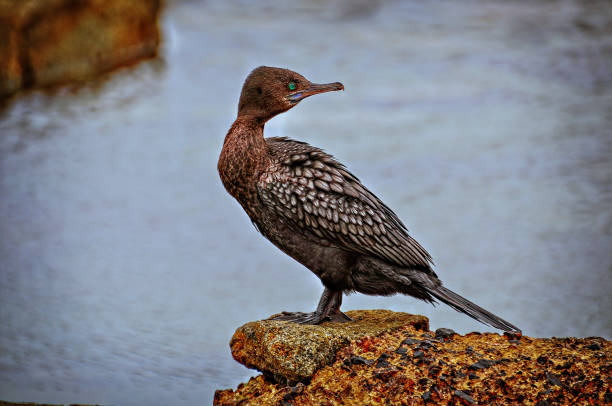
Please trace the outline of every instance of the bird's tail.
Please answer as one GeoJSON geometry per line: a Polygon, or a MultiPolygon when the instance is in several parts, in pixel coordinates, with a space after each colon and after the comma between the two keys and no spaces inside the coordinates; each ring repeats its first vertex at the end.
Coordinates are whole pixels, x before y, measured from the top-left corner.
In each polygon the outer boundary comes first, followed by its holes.
{"type": "Polygon", "coordinates": [[[463,313],[483,323],[506,332],[521,333],[520,329],[508,322],[488,311],[475,304],[467,299],[448,289],[442,286],[432,287],[424,287],[434,297],[450,306],[456,310],[463,313]]]}

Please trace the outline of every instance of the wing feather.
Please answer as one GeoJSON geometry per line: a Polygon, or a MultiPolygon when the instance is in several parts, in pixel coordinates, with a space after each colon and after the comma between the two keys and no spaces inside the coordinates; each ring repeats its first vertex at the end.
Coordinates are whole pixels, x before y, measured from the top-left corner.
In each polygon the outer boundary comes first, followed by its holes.
{"type": "Polygon", "coordinates": [[[432,259],[425,249],[409,235],[407,229],[395,213],[371,192],[350,172],[330,155],[315,147],[283,137],[274,137],[266,139],[270,154],[277,164],[272,172],[263,174],[258,184],[258,192],[261,199],[267,207],[302,229],[325,239],[330,243],[349,251],[369,254],[397,265],[430,267],[432,259]]]}

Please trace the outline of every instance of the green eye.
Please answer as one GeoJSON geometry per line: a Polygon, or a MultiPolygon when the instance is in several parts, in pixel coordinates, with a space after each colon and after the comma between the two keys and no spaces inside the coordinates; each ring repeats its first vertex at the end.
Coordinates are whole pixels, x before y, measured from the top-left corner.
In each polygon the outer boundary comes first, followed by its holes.
{"type": "Polygon", "coordinates": [[[288,85],[289,90],[293,90],[292,91],[296,89],[296,84],[292,82],[291,81],[288,85]]]}

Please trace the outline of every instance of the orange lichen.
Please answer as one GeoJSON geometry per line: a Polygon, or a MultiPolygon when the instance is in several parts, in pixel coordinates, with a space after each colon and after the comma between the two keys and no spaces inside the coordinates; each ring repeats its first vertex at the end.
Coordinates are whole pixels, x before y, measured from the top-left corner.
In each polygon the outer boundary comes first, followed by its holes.
{"type": "Polygon", "coordinates": [[[401,328],[408,324],[420,329],[428,330],[428,319],[422,316],[417,316],[384,310],[346,312],[355,320],[351,323],[336,323],[326,322],[319,326],[303,325],[281,321],[267,320],[248,323],[238,329],[231,340],[230,345],[234,359],[247,367],[257,369],[278,382],[297,382],[309,379],[317,370],[333,361],[338,350],[363,337],[368,337],[401,328]]]}
{"type": "Polygon", "coordinates": [[[603,405],[612,402],[610,384],[611,366],[610,362],[611,348],[610,342],[601,338],[562,338],[542,339],[485,333],[472,333],[464,336],[456,335],[436,338],[433,333],[407,326],[396,331],[354,341],[338,352],[334,363],[318,370],[307,385],[301,384],[290,386],[273,383],[260,376],[233,390],[217,391],[214,403],[218,405],[252,404],[263,405],[307,405],[362,404],[423,405],[427,404],[454,405],[603,405]]]}

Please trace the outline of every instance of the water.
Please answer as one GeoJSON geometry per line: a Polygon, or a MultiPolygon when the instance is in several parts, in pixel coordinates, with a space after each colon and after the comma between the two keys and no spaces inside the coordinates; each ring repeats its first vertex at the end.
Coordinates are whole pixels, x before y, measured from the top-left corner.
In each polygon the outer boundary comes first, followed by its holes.
{"type": "MultiPolygon", "coordinates": [[[[162,20],[164,43],[160,60],[114,74],[106,80],[78,90],[61,89],[50,96],[37,92],[16,99],[0,116],[0,399],[43,402],[86,402],[122,405],[210,403],[215,389],[233,387],[255,373],[232,360],[227,343],[236,327],[281,310],[313,310],[322,289],[317,279],[258,235],[236,202],[225,193],[216,173],[216,162],[225,133],[233,121],[242,80],[252,68],[262,64],[290,67],[317,82],[343,81],[347,91],[316,96],[266,125],[267,136],[285,135],[310,142],[335,154],[397,213],[436,260],[438,272],[446,285],[521,327],[529,336],[612,336],[612,131],[612,8],[572,1],[531,4],[502,2],[334,2],[330,5],[305,1],[288,4],[209,2],[170,2],[162,20]]],[[[449,327],[463,333],[487,328],[444,306],[435,308],[406,297],[379,298],[356,295],[345,298],[344,309],[384,308],[428,315],[432,328],[449,327]]]]}

